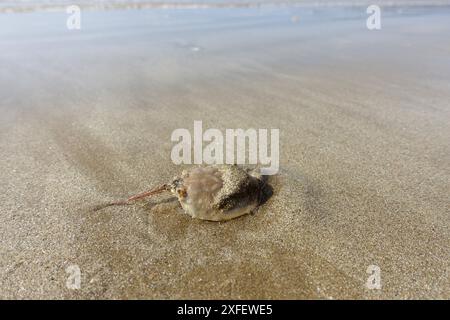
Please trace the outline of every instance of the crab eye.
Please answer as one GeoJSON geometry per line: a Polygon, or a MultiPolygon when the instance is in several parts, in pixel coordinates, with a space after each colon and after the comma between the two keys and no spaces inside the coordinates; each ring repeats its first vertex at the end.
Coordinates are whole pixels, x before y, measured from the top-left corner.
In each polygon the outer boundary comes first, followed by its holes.
{"type": "Polygon", "coordinates": [[[177,189],[177,193],[180,198],[185,198],[187,195],[187,193],[185,189],[183,188],[181,189],[177,189]]]}

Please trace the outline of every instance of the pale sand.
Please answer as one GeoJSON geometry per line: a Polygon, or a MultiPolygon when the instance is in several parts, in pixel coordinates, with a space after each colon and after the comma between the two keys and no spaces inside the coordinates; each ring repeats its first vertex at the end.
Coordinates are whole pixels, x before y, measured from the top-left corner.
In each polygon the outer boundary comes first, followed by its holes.
{"type": "Polygon", "coordinates": [[[0,298],[419,298],[450,298],[450,204],[449,197],[450,165],[450,30],[448,9],[384,13],[381,31],[369,32],[365,27],[365,12],[340,10],[319,11],[283,8],[278,10],[158,10],[91,12],[83,14],[82,31],[65,30],[65,12],[0,15],[0,298]],[[203,120],[205,128],[280,128],[280,174],[270,179],[275,193],[256,214],[224,223],[200,222],[180,213],[176,200],[163,196],[133,206],[109,208],[92,214],[92,206],[139,192],[166,181],[182,171],[170,161],[171,133],[175,128],[192,128],[194,120],[203,120]],[[81,291],[66,289],[66,266],[78,264],[82,273],[81,291]],[[382,290],[370,290],[366,287],[368,265],[381,267],[382,290]]]}

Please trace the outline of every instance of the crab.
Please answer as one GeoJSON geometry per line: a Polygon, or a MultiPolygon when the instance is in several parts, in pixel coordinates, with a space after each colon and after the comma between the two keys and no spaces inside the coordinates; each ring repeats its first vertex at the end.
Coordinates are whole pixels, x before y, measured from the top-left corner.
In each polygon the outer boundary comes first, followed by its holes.
{"type": "Polygon", "coordinates": [[[184,170],[179,177],[175,177],[170,183],[164,184],[145,192],[130,197],[123,201],[117,201],[100,206],[97,210],[110,206],[119,205],[127,205],[144,198],[165,192],[170,192],[176,196],[185,213],[194,218],[212,221],[224,221],[236,218],[252,212],[263,202],[268,194],[267,189],[266,179],[255,170],[245,169],[236,165],[209,165],[211,166],[195,167],[188,170],[184,170]]]}

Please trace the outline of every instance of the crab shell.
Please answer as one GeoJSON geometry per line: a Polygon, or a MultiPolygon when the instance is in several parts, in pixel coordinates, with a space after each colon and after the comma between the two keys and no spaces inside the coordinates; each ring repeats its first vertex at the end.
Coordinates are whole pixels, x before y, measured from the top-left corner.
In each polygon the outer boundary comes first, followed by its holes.
{"type": "Polygon", "coordinates": [[[229,220],[251,212],[258,206],[263,185],[262,181],[256,174],[252,174],[241,168],[235,165],[223,165],[219,166],[214,166],[198,167],[187,171],[183,171],[181,177],[175,178],[172,184],[171,191],[177,196],[180,203],[185,212],[192,217],[204,220],[219,221],[229,220]]]}

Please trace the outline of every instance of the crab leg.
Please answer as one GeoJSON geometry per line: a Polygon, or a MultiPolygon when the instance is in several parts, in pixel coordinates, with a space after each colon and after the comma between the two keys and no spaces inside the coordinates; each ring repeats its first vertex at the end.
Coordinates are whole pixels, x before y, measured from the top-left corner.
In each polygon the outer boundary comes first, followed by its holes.
{"type": "Polygon", "coordinates": [[[147,197],[164,192],[164,191],[168,191],[170,190],[170,186],[166,184],[165,184],[151,190],[132,196],[125,200],[112,202],[107,204],[105,204],[95,208],[94,211],[97,211],[104,208],[111,206],[122,205],[126,205],[130,204],[130,202],[138,200],[147,197]]]}
{"type": "Polygon", "coordinates": [[[128,202],[137,200],[150,196],[161,193],[165,191],[169,191],[170,190],[168,185],[167,184],[163,184],[165,185],[160,186],[149,191],[144,192],[133,196],[128,198],[125,202],[128,202]]]}

